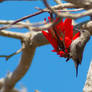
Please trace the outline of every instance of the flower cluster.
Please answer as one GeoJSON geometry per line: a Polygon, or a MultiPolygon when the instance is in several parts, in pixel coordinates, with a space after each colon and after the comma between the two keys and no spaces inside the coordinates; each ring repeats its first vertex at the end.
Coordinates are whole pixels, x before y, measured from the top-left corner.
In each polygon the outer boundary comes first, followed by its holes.
{"type": "MultiPolygon", "coordinates": [[[[66,21],[62,22],[64,21],[60,18],[56,18],[55,22],[56,21],[58,21],[59,19],[59,21],[54,27],[50,27],[48,30],[48,32],[44,31],[42,31],[43,34],[53,47],[55,49],[51,51],[54,52],[56,52],[59,56],[60,54],[60,57],[68,58],[69,56],[70,46],[73,40],[77,39],[76,38],[80,36],[80,32],[79,32],[74,35],[73,34],[73,29],[72,20],[68,18],[64,20],[66,21]]],[[[49,22],[51,22],[51,18],[49,17],[48,16],[49,22]]],[[[46,19],[45,20],[46,22],[46,19]]]]}

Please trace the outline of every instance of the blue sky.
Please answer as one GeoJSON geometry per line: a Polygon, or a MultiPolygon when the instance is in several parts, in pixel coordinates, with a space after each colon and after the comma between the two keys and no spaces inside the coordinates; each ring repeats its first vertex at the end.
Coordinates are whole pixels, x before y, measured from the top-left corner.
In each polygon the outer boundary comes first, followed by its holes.
{"type": "MultiPolygon", "coordinates": [[[[28,90],[28,92],[34,92],[35,89],[37,89],[41,92],[62,92],[60,91],[67,92],[82,92],[83,87],[85,82],[87,73],[92,56],[91,55],[92,46],[91,44],[92,38],[87,44],[84,52],[82,64],[79,67],[79,73],[77,78],[76,79],[76,74],[74,64],[72,60],[68,60],[70,61],[66,63],[64,58],[59,57],[55,54],[57,53],[52,53],[51,50],[53,49],[51,45],[47,45],[43,46],[37,48],[36,51],[32,64],[29,70],[25,76],[16,84],[16,88],[21,89],[21,85],[24,85],[28,90]]],[[[41,1],[42,0],[38,1],[32,2],[34,1],[28,2],[16,2],[10,1],[12,2],[6,2],[0,3],[0,12],[1,10],[0,16],[0,20],[15,20],[22,17],[33,13],[37,11],[34,7],[38,7],[43,8],[45,7],[41,1]]],[[[4,37],[1,36],[0,39],[0,54],[9,54],[21,48],[21,44],[20,41],[15,39],[4,37]]],[[[19,62],[21,54],[20,54],[11,58],[11,59],[7,61],[6,62],[4,58],[0,58],[0,78],[5,77],[8,72],[13,72],[19,62]]],[[[48,15],[49,14],[45,13],[29,19],[31,22],[35,22],[42,21],[43,19],[48,17],[48,15]]],[[[88,20],[89,17],[86,17],[76,20],[76,22],[81,22],[85,20],[88,20]]],[[[12,29],[12,31],[27,32],[27,30],[25,29],[18,30],[14,29],[12,29]]],[[[51,2],[54,0],[52,0],[49,2],[53,5],[55,3],[51,2]]]]}

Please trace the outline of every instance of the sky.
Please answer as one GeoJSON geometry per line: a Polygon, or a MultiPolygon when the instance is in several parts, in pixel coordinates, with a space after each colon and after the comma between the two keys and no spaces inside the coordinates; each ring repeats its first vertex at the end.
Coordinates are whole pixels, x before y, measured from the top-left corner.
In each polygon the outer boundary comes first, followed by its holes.
{"type": "MultiPolygon", "coordinates": [[[[79,67],[79,73],[77,78],[76,79],[76,74],[74,64],[72,60],[69,60],[69,62],[65,62],[65,59],[60,57],[56,55],[57,54],[50,51],[53,50],[53,49],[51,45],[47,45],[39,47],[36,50],[35,55],[29,70],[28,71],[24,77],[16,84],[16,88],[21,90],[21,86],[23,86],[27,88],[28,92],[35,92],[33,91],[37,89],[41,92],[82,92],[85,82],[90,63],[92,57],[91,54],[92,50],[92,46],[91,43],[92,39],[90,39],[90,40],[87,44],[84,51],[82,63],[79,67]]],[[[25,1],[26,2],[12,1],[0,3],[0,20],[15,20],[27,15],[31,14],[37,11],[34,7],[39,7],[43,9],[45,7],[41,0],[37,1],[36,0],[34,1],[29,1],[31,2],[25,1]]],[[[7,55],[12,53],[20,48],[21,48],[21,44],[20,40],[18,40],[10,38],[0,36],[0,55],[5,54],[7,55]]],[[[8,72],[13,72],[16,68],[19,63],[21,53],[17,55],[12,57],[12,58],[7,61],[6,62],[5,58],[0,58],[0,78],[6,77],[6,76],[8,72]]],[[[43,14],[37,16],[29,19],[31,23],[32,22],[34,23],[37,22],[42,21],[49,16],[47,13],[43,13],[43,14]]],[[[20,32],[27,32],[27,30],[25,29],[8,29],[8,30],[20,32]]],[[[83,21],[89,20],[89,17],[86,17],[76,20],[77,23],[79,23],[83,21]]],[[[56,4],[52,2],[55,0],[50,0],[51,5],[52,5],[56,4]]]]}

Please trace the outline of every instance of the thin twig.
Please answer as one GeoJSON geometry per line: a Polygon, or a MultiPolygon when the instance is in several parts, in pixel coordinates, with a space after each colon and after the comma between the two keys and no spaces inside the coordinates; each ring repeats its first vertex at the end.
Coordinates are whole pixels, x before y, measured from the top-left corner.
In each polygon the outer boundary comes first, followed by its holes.
{"type": "Polygon", "coordinates": [[[6,60],[10,59],[11,57],[18,54],[23,51],[24,48],[22,48],[13,53],[9,55],[0,55],[0,57],[2,57],[6,58],[6,60]]]}
{"type": "Polygon", "coordinates": [[[6,36],[7,37],[14,38],[22,40],[24,39],[25,34],[17,32],[12,32],[4,30],[1,30],[0,33],[1,36],[6,36]]]}
{"type": "MultiPolygon", "coordinates": [[[[39,26],[44,24],[44,21],[43,21],[36,23],[32,23],[22,22],[18,22],[15,26],[19,25],[32,26],[39,26]]],[[[14,22],[14,20],[0,20],[0,25],[5,25],[10,24],[14,22]]]]}
{"type": "Polygon", "coordinates": [[[66,17],[70,18],[75,19],[86,16],[88,16],[92,15],[92,9],[90,9],[82,13],[75,14],[71,14],[63,13],[64,12],[61,13],[56,11],[50,7],[46,0],[43,0],[44,3],[46,7],[58,16],[61,17],[66,17]]]}
{"type": "MultiPolygon", "coordinates": [[[[1,27],[0,26],[0,30],[2,30],[12,27],[12,25],[16,25],[15,24],[19,23],[19,22],[32,17],[38,15],[42,13],[50,11],[46,8],[44,9],[39,11],[33,14],[26,16],[23,17],[15,21],[7,26],[1,27]]],[[[65,4],[63,4],[52,7],[54,9],[65,8],[69,7],[67,8],[73,8],[78,7],[76,5],[69,3],[65,4]]]]}
{"type": "Polygon", "coordinates": [[[23,17],[15,21],[9,25],[8,26],[0,27],[0,30],[6,29],[12,27],[12,25],[13,25],[19,22],[29,18],[42,13],[45,11],[40,11],[38,12],[37,12],[33,14],[23,17]]]}
{"type": "MultiPolygon", "coordinates": [[[[71,12],[82,11],[84,9],[82,8],[78,8],[78,9],[66,10],[60,9],[55,11],[62,12],[71,12]]],[[[35,7],[35,9],[42,10],[45,12],[51,11],[49,10],[45,10],[38,7],[35,7]]]]}

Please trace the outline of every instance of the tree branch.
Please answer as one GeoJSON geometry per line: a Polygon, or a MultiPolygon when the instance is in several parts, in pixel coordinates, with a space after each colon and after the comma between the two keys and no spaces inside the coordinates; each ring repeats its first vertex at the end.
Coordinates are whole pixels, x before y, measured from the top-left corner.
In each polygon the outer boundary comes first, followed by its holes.
{"type": "Polygon", "coordinates": [[[85,85],[83,89],[83,92],[92,92],[92,60],[90,64],[90,65],[87,76],[87,81],[86,79],[85,85]]]}
{"type": "Polygon", "coordinates": [[[81,0],[64,0],[76,5],[81,8],[90,9],[92,8],[92,0],[82,0],[82,2],[81,4],[81,0]]]}
{"type": "Polygon", "coordinates": [[[24,36],[24,34],[23,33],[13,32],[8,31],[4,30],[2,30],[1,32],[0,30],[0,35],[3,36],[14,38],[18,39],[23,40],[24,36]]]}
{"type": "Polygon", "coordinates": [[[92,9],[90,9],[84,12],[77,14],[73,14],[67,13],[69,14],[65,13],[62,13],[64,12],[60,13],[56,11],[52,8],[50,6],[47,2],[47,0],[43,0],[44,3],[46,7],[58,16],[60,17],[69,18],[75,19],[80,18],[85,16],[89,16],[92,15],[92,9]]]}
{"type": "Polygon", "coordinates": [[[18,54],[23,51],[24,48],[22,46],[22,48],[13,53],[9,55],[0,55],[0,57],[2,57],[6,58],[6,60],[10,59],[11,57],[18,54]]]}
{"type": "Polygon", "coordinates": [[[32,61],[35,51],[36,48],[32,46],[33,47],[27,47],[23,50],[23,54],[22,54],[20,62],[18,66],[14,72],[12,74],[8,75],[6,79],[5,80],[4,86],[2,87],[1,92],[10,92],[18,81],[23,77],[28,70],[32,62],[32,61]]]}
{"type": "Polygon", "coordinates": [[[45,42],[49,43],[48,42],[42,34],[41,32],[28,32],[30,33],[26,33],[23,41],[23,45],[22,45],[24,48],[22,52],[22,54],[20,62],[18,66],[13,73],[7,75],[7,77],[5,79],[3,87],[2,86],[1,92],[10,92],[19,80],[25,75],[29,68],[32,62],[32,60],[34,56],[35,50],[37,46],[41,46],[42,45],[47,43],[45,42]],[[37,38],[40,37],[41,37],[41,39],[39,39],[37,38]],[[39,37],[35,37],[37,36],[38,36],[39,37]],[[43,40],[42,38],[43,37],[43,40]],[[38,42],[39,41],[41,42],[38,42]]]}

